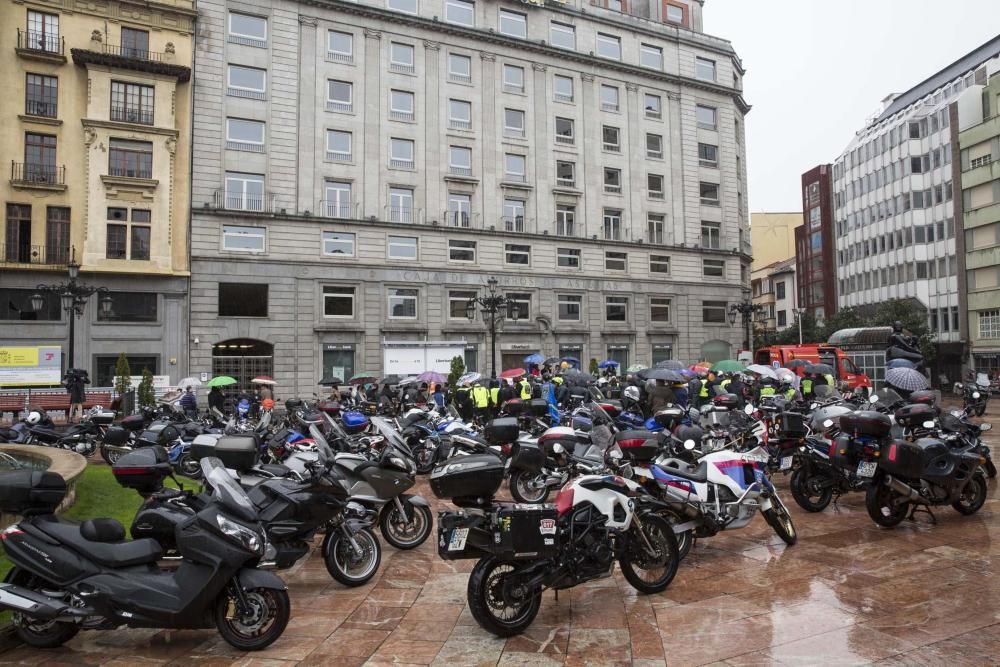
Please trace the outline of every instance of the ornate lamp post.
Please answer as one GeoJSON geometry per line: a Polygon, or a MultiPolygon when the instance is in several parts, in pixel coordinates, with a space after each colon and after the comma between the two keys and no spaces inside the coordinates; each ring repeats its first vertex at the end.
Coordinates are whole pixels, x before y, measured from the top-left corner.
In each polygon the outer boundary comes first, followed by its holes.
{"type": "Polygon", "coordinates": [[[496,377],[496,336],[498,331],[502,330],[505,319],[509,318],[515,323],[518,319],[519,313],[516,303],[501,294],[497,294],[498,280],[492,276],[487,282],[488,294],[471,298],[466,304],[466,315],[470,321],[475,321],[478,309],[491,339],[491,356],[490,369],[491,377],[496,377]]]}
{"type": "Polygon", "coordinates": [[[750,300],[739,303],[730,304],[728,314],[729,320],[731,325],[735,325],[738,315],[741,319],[742,325],[745,331],[745,336],[744,343],[745,347],[753,355],[752,338],[752,322],[755,315],[764,313],[764,306],[760,304],[753,304],[750,300]]]}
{"type": "Polygon", "coordinates": [[[41,311],[45,305],[44,294],[54,294],[59,296],[62,310],[69,315],[68,353],[67,368],[74,368],[75,319],[83,314],[86,305],[90,297],[96,293],[102,295],[99,301],[100,312],[105,315],[110,314],[112,307],[112,300],[106,287],[97,287],[88,285],[78,281],[80,265],[75,262],[75,249],[67,266],[69,278],[68,282],[48,285],[41,284],[36,287],[37,291],[31,298],[31,306],[35,312],[41,311]]]}

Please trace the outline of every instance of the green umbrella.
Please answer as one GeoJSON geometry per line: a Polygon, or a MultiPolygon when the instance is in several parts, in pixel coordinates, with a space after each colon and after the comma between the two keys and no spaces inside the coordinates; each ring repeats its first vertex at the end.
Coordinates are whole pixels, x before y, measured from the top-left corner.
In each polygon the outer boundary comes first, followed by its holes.
{"type": "Polygon", "coordinates": [[[716,372],[737,372],[745,370],[745,364],[737,360],[723,360],[718,362],[717,362],[712,366],[712,370],[716,372]]]}
{"type": "Polygon", "coordinates": [[[207,384],[208,387],[220,387],[234,385],[239,382],[237,380],[229,376],[217,376],[210,380],[207,384]]]}

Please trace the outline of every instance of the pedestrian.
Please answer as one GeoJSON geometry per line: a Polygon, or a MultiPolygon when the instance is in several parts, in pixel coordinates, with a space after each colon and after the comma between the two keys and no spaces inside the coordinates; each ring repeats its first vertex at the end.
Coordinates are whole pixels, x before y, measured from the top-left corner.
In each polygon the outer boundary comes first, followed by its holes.
{"type": "Polygon", "coordinates": [[[647,403],[650,415],[655,415],[657,412],[674,403],[674,394],[671,388],[661,379],[657,379],[654,386],[647,392],[647,403]]]}
{"type": "Polygon", "coordinates": [[[179,402],[181,407],[189,418],[197,418],[197,400],[192,386],[187,386],[184,393],[179,402]]]}
{"type": "Polygon", "coordinates": [[[553,378],[553,382],[555,386],[555,398],[558,406],[562,406],[567,405],[570,397],[570,391],[564,380],[560,375],[553,378]]]}
{"type": "Polygon", "coordinates": [[[442,383],[435,383],[431,395],[432,400],[437,408],[444,408],[445,404],[445,392],[442,383]]]}
{"type": "Polygon", "coordinates": [[[273,393],[269,385],[259,385],[258,394],[259,399],[262,404],[264,400],[273,400],[273,393]]]}
{"type": "Polygon", "coordinates": [[[220,413],[224,412],[225,397],[221,390],[218,386],[212,386],[208,394],[208,405],[210,410],[216,410],[220,413]]]}
{"type": "Polygon", "coordinates": [[[489,416],[488,413],[490,402],[490,395],[488,390],[477,380],[473,386],[471,392],[471,397],[473,405],[475,418],[481,424],[488,420],[489,416]]]}
{"type": "Polygon", "coordinates": [[[517,398],[518,394],[514,387],[512,382],[508,380],[501,380],[501,384],[498,396],[498,401],[500,408],[508,401],[517,398]]]}
{"type": "Polygon", "coordinates": [[[85,374],[81,374],[77,369],[69,369],[64,379],[64,383],[69,397],[70,409],[66,420],[71,423],[77,422],[82,418],[83,412],[83,405],[85,398],[85,385],[88,381],[85,374]]]}
{"type": "Polygon", "coordinates": [[[495,417],[499,411],[500,405],[500,401],[501,381],[493,377],[490,382],[490,386],[489,390],[490,396],[490,408],[491,416],[495,417]]]}
{"type": "Polygon", "coordinates": [[[530,383],[528,377],[522,377],[518,385],[519,393],[519,397],[523,400],[529,400],[532,395],[532,391],[530,383]]]}

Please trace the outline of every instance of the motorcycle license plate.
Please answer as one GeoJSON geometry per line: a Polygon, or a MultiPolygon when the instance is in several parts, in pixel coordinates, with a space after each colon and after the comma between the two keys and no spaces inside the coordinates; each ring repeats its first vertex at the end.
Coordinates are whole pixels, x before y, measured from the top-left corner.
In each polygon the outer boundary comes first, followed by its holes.
{"type": "Polygon", "coordinates": [[[874,476],[877,466],[877,462],[860,462],[857,469],[857,474],[859,477],[870,478],[874,476]]]}
{"type": "Polygon", "coordinates": [[[469,531],[469,528],[455,528],[452,532],[449,542],[448,549],[449,552],[454,551],[460,551],[464,550],[469,531]]]}
{"type": "Polygon", "coordinates": [[[793,463],[793,458],[795,458],[791,456],[781,457],[780,470],[787,470],[791,468],[793,463]]]}

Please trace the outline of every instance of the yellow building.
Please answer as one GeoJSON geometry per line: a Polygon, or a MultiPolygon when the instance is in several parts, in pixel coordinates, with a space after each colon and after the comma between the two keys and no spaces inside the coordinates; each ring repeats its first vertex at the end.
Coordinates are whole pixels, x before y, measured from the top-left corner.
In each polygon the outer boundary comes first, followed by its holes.
{"type": "Polygon", "coordinates": [[[756,271],[769,265],[795,257],[794,228],[802,224],[802,212],[771,213],[761,212],[751,214],[751,233],[753,256],[751,270],[756,271]]]}
{"type": "Polygon", "coordinates": [[[64,281],[68,261],[79,262],[81,281],[110,289],[111,311],[103,312],[94,296],[76,323],[76,344],[71,365],[89,370],[94,386],[106,385],[119,352],[127,353],[135,375],[145,368],[176,381],[187,372],[188,223],[190,207],[190,161],[191,71],[195,12],[192,0],[137,1],[121,0],[71,4],[54,0],[17,0],[0,5],[0,77],[7,99],[0,109],[0,156],[11,171],[0,183],[5,219],[0,232],[0,344],[65,345],[69,322],[56,297],[48,297],[40,312],[30,306],[37,284],[64,281]]]}

